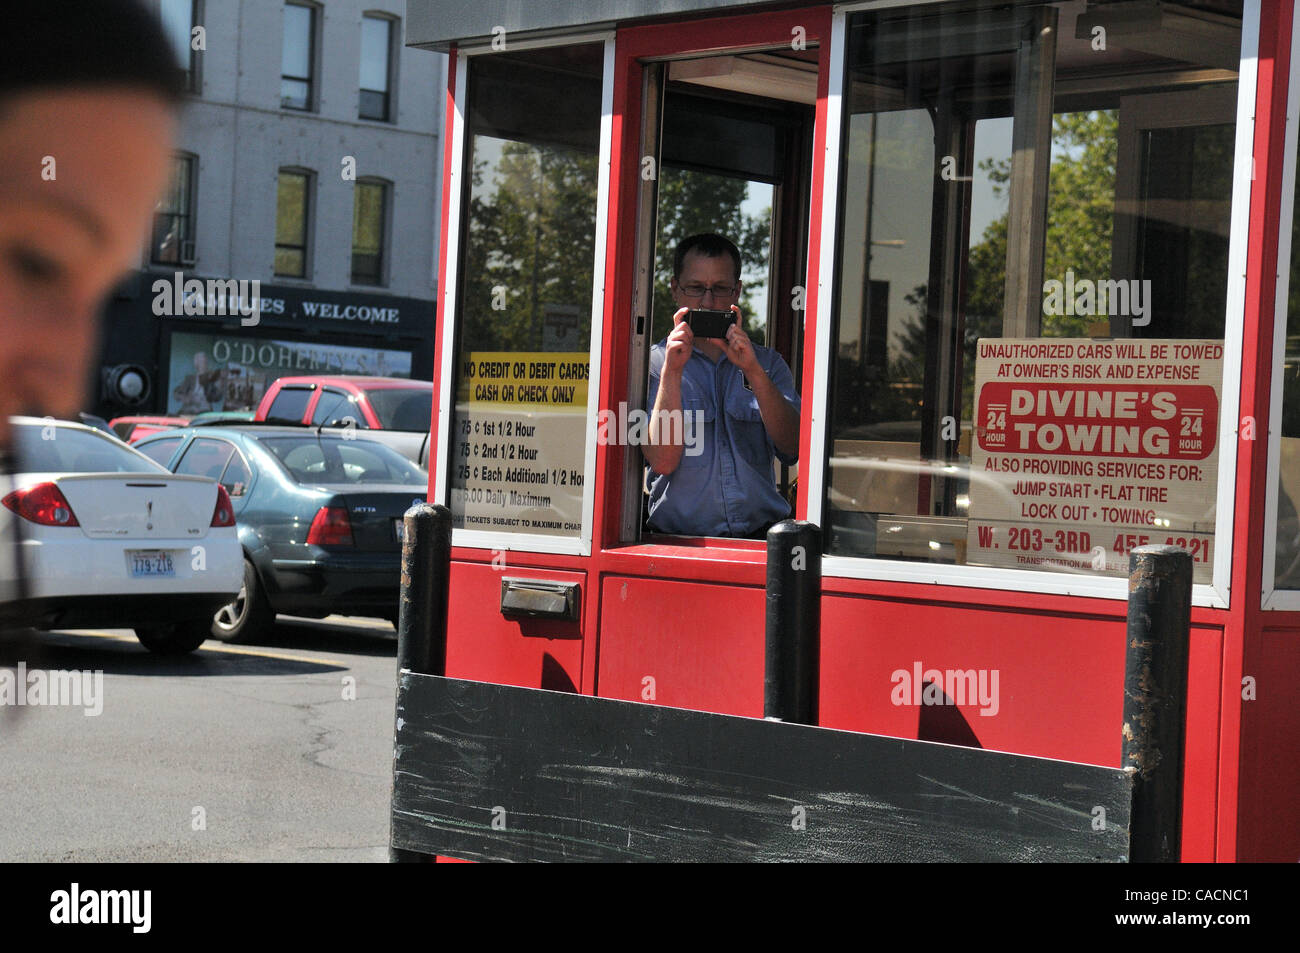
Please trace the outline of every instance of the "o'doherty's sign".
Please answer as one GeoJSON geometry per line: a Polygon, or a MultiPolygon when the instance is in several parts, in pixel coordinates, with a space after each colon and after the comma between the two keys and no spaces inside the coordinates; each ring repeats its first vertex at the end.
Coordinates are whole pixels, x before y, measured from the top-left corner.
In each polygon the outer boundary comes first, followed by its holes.
{"type": "Polygon", "coordinates": [[[1130,549],[1150,543],[1178,545],[1192,554],[1195,583],[1210,583],[1213,558],[1223,344],[1213,340],[1034,339],[981,339],[977,344],[975,412],[967,548],[968,564],[1126,574],[1130,549]]]}

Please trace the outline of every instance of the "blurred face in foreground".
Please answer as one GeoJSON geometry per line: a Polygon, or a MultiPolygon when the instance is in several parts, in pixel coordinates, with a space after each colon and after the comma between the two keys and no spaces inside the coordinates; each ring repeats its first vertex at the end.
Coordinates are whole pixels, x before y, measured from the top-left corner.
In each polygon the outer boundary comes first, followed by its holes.
{"type": "Polygon", "coordinates": [[[8,415],[27,412],[68,418],[86,406],[84,387],[98,340],[97,318],[103,299],[128,270],[137,265],[155,202],[166,182],[175,119],[168,105],[150,93],[131,88],[84,88],[36,90],[0,99],[0,447],[9,443],[8,415]]]}

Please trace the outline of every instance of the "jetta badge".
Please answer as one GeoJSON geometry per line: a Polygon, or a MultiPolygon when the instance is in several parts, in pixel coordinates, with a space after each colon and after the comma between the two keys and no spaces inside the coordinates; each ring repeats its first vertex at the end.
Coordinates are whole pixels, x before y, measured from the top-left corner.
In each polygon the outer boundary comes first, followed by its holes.
{"type": "Polygon", "coordinates": [[[152,517],[152,508],[153,504],[152,501],[147,501],[147,530],[153,530],[152,517]]]}

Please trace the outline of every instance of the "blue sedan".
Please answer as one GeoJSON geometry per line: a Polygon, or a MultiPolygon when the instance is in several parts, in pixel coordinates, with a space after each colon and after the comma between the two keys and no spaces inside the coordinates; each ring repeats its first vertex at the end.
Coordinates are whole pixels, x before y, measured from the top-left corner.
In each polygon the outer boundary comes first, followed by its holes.
{"type": "Polygon", "coordinates": [[[214,478],[225,487],[233,504],[244,557],[244,584],[236,601],[218,611],[213,622],[212,636],[230,642],[253,640],[273,623],[276,612],[318,618],[334,613],[383,617],[395,621],[398,613],[402,516],[412,504],[426,497],[428,474],[400,454],[379,443],[347,434],[321,433],[312,428],[250,424],[172,429],[142,439],[135,448],[177,474],[198,474],[214,478]]]}

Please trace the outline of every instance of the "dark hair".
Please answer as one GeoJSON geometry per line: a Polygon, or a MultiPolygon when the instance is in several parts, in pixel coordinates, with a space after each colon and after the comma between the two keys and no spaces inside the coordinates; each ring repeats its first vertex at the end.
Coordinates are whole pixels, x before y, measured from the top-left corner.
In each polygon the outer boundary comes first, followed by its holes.
{"type": "Polygon", "coordinates": [[[22,0],[6,5],[3,15],[5,50],[0,60],[0,101],[34,89],[92,86],[126,86],[150,91],[174,106],[182,101],[185,78],[157,16],[133,0],[22,0]]]}
{"type": "Polygon", "coordinates": [[[687,253],[695,252],[706,257],[713,258],[729,255],[733,261],[736,281],[740,281],[741,269],[741,260],[739,251],[736,245],[723,236],[711,233],[704,233],[691,236],[682,240],[675,250],[673,278],[680,276],[687,253]]]}

